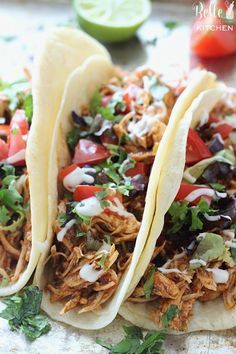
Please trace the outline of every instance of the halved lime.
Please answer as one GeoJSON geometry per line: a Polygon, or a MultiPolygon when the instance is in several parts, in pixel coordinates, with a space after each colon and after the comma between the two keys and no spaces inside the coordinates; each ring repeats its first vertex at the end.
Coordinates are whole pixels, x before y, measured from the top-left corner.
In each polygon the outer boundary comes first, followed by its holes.
{"type": "Polygon", "coordinates": [[[149,16],[151,11],[151,2],[148,0],[74,0],[74,4],[80,26],[84,30],[91,35],[101,41],[108,42],[117,42],[126,40],[132,37],[138,29],[149,16]]]}

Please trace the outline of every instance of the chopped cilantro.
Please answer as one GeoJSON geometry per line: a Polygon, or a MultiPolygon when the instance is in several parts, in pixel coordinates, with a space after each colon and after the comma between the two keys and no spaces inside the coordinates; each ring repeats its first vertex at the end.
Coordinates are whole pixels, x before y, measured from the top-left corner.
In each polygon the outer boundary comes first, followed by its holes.
{"type": "Polygon", "coordinates": [[[5,172],[5,176],[11,175],[15,175],[15,168],[13,166],[9,165],[5,165],[0,168],[5,172]]]}
{"type": "Polygon", "coordinates": [[[226,190],[226,186],[222,184],[218,183],[210,183],[210,186],[215,190],[219,192],[222,192],[226,190]]]}
{"type": "Polygon", "coordinates": [[[23,109],[24,107],[26,117],[29,123],[31,123],[33,114],[33,99],[32,94],[28,94],[30,95],[27,95],[24,101],[24,102],[23,109]]]}
{"type": "Polygon", "coordinates": [[[107,349],[108,349],[110,354],[164,354],[163,344],[165,337],[164,333],[161,331],[148,331],[144,337],[142,331],[139,327],[133,326],[124,326],[123,328],[126,334],[125,338],[115,345],[110,344],[100,339],[96,339],[96,343],[97,343],[107,349]]]}
{"type": "Polygon", "coordinates": [[[13,331],[17,330],[21,330],[30,340],[34,340],[44,334],[50,331],[51,327],[48,320],[46,316],[40,314],[40,307],[42,299],[42,293],[38,287],[34,286],[24,287],[24,290],[10,297],[5,298],[3,301],[7,306],[0,314],[0,316],[8,321],[10,327],[13,331]]]}
{"type": "Polygon", "coordinates": [[[68,218],[66,213],[60,212],[57,217],[57,221],[59,222],[60,226],[65,225],[68,219],[68,218]]]}
{"type": "Polygon", "coordinates": [[[0,206],[0,224],[4,225],[5,226],[10,219],[10,217],[11,219],[10,214],[8,210],[5,206],[0,206]]]}
{"type": "Polygon", "coordinates": [[[91,217],[83,215],[79,213],[76,213],[77,217],[77,222],[78,224],[83,223],[87,224],[88,226],[91,222],[91,217]]]}
{"type": "Polygon", "coordinates": [[[102,114],[100,115],[104,118],[103,119],[114,122],[120,120],[120,118],[121,117],[113,115],[114,111],[113,107],[108,106],[104,107],[102,105],[102,97],[98,89],[97,89],[94,94],[90,102],[90,111],[93,116],[96,116],[96,114],[102,114]]]}
{"type": "Polygon", "coordinates": [[[175,316],[176,317],[179,313],[179,309],[177,305],[171,304],[173,305],[170,305],[166,312],[163,315],[161,319],[162,320],[162,324],[164,328],[167,328],[169,324],[175,316]]]}
{"type": "Polygon", "coordinates": [[[164,24],[165,27],[170,30],[174,30],[175,28],[179,26],[178,22],[174,21],[165,21],[164,24]]]}
{"type": "Polygon", "coordinates": [[[173,202],[168,212],[171,217],[171,222],[173,225],[169,231],[169,233],[175,233],[179,231],[183,226],[188,226],[190,231],[202,230],[203,226],[202,219],[205,213],[211,214],[214,213],[214,210],[210,208],[207,202],[203,199],[201,199],[196,206],[188,206],[188,202],[173,202]]]}
{"type": "Polygon", "coordinates": [[[109,190],[105,189],[104,189],[100,191],[95,193],[96,196],[100,203],[102,209],[103,207],[103,209],[109,206],[109,201],[108,203],[107,198],[109,195],[109,190]]]}
{"type": "Polygon", "coordinates": [[[101,105],[102,100],[101,95],[98,89],[97,89],[94,94],[90,102],[90,110],[93,116],[95,116],[97,112],[98,107],[102,106],[101,105]]]}
{"type": "Polygon", "coordinates": [[[106,260],[108,256],[107,252],[106,254],[105,252],[97,263],[101,268],[104,268],[106,260]]]}
{"type": "Polygon", "coordinates": [[[151,296],[153,291],[154,285],[154,280],[155,268],[153,265],[149,271],[147,279],[144,284],[144,293],[146,298],[149,299],[150,299],[151,296]]]}
{"type": "Polygon", "coordinates": [[[104,237],[105,242],[109,245],[111,245],[111,235],[105,234],[104,237]]]}
{"type": "Polygon", "coordinates": [[[76,145],[80,137],[81,130],[77,127],[73,127],[73,129],[68,132],[67,137],[67,143],[69,147],[73,152],[74,150],[76,145]]]}

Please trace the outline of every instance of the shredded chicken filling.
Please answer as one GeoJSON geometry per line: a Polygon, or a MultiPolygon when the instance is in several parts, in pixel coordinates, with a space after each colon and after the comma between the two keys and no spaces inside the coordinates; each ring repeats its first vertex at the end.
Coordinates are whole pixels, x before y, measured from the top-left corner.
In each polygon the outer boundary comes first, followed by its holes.
{"type": "Polygon", "coordinates": [[[1,281],[3,286],[9,283],[13,283],[17,281],[26,268],[30,258],[31,246],[32,242],[31,233],[31,219],[29,205],[30,198],[29,191],[28,178],[25,174],[21,178],[21,182],[18,187],[18,192],[23,196],[24,217],[23,226],[22,224],[14,231],[6,231],[0,227],[0,275],[1,281]]]}

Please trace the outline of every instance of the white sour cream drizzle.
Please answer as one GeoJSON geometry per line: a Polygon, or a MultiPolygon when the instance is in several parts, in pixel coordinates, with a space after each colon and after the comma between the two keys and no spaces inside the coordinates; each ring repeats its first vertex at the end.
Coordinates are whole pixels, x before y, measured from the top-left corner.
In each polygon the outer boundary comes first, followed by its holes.
{"type": "Polygon", "coordinates": [[[219,283],[227,283],[227,282],[229,278],[229,274],[227,270],[220,269],[214,268],[208,268],[206,269],[208,272],[212,272],[214,281],[218,284],[219,283]]]}
{"type": "Polygon", "coordinates": [[[26,151],[27,150],[23,149],[19,151],[15,154],[7,158],[6,160],[2,161],[3,163],[8,164],[13,164],[19,162],[23,160],[25,160],[25,155],[26,151]]]}
{"type": "Polygon", "coordinates": [[[191,203],[192,202],[203,195],[213,197],[215,194],[214,190],[207,188],[200,188],[198,189],[193,191],[183,199],[187,200],[186,201],[191,203]]]}
{"type": "Polygon", "coordinates": [[[96,216],[102,213],[103,209],[100,204],[100,202],[95,196],[83,200],[77,204],[75,208],[75,212],[84,216],[93,217],[91,216],[96,216]]]}
{"type": "Polygon", "coordinates": [[[74,219],[70,220],[58,233],[57,235],[57,239],[60,243],[61,242],[66,234],[72,226],[76,223],[76,219],[74,219]]]}
{"type": "Polygon", "coordinates": [[[110,203],[110,205],[108,209],[113,212],[123,217],[129,217],[134,215],[130,213],[126,211],[126,210],[123,205],[118,198],[114,198],[113,203],[110,203]]]}
{"type": "Polygon", "coordinates": [[[160,109],[159,113],[154,111],[154,107],[150,106],[139,121],[137,121],[133,120],[129,122],[128,127],[129,136],[133,141],[137,137],[141,137],[149,133],[152,128],[156,123],[156,122],[161,120],[164,119],[167,113],[167,109],[165,103],[162,101],[158,101],[160,102],[156,102],[156,106],[160,109]]]}
{"type": "Polygon", "coordinates": [[[212,215],[214,216],[209,215],[206,213],[204,213],[204,216],[206,220],[211,221],[217,221],[221,219],[221,216],[219,215],[212,215]]]}
{"type": "Polygon", "coordinates": [[[79,185],[84,182],[88,184],[93,184],[94,182],[94,177],[91,176],[86,173],[89,172],[95,172],[97,171],[93,168],[82,168],[78,167],[75,169],[70,173],[63,179],[63,184],[66,189],[73,192],[76,188],[79,185]]]}
{"type": "Polygon", "coordinates": [[[93,283],[95,282],[100,278],[104,271],[103,269],[99,270],[95,270],[91,264],[84,264],[80,270],[80,277],[86,281],[91,282],[89,283],[93,283]]]}
{"type": "Polygon", "coordinates": [[[191,259],[189,263],[191,264],[189,265],[200,264],[203,266],[204,266],[208,263],[201,259],[192,259],[192,261],[191,259]]]}

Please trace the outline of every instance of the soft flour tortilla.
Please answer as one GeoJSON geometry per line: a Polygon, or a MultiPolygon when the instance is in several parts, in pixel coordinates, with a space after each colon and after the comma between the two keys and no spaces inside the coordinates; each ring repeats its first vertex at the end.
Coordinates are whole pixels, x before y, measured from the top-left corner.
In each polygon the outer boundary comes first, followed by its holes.
{"type": "MultiPolygon", "coordinates": [[[[168,158],[162,171],[157,192],[156,205],[156,211],[151,230],[148,240],[137,268],[131,285],[129,295],[133,290],[141,278],[151,259],[157,238],[160,234],[164,224],[164,216],[175,197],[179,188],[183,175],[185,160],[186,143],[188,132],[190,126],[194,127],[200,121],[201,115],[210,112],[223,95],[224,91],[223,87],[218,87],[201,93],[194,101],[191,107],[179,124],[178,128],[172,136],[172,143],[169,147],[168,158]]],[[[194,312],[193,317],[189,323],[188,332],[203,330],[223,330],[236,326],[236,309],[226,310],[223,303],[222,299],[216,299],[216,300],[203,303],[197,301],[194,306],[194,312]]],[[[120,309],[119,313],[126,319],[138,326],[148,329],[158,329],[158,326],[150,319],[150,315],[155,306],[155,302],[136,304],[127,301],[120,309]]],[[[178,334],[174,330],[168,332],[178,334]]]]}
{"type": "MultiPolygon", "coordinates": [[[[76,309],[72,310],[66,314],[60,315],[63,305],[61,302],[51,303],[48,293],[44,291],[42,305],[43,310],[52,318],[74,326],[80,328],[93,330],[105,327],[114,319],[124,299],[125,295],[128,290],[136,267],[149,233],[155,210],[156,201],[155,196],[161,173],[161,169],[165,160],[167,147],[170,142],[171,134],[176,125],[175,122],[182,118],[196,96],[201,91],[205,84],[210,87],[215,85],[215,76],[204,71],[198,73],[195,78],[181,96],[174,107],[166,132],[159,147],[152,170],[147,191],[146,204],[140,230],[137,239],[133,255],[132,261],[129,268],[123,276],[117,290],[114,295],[101,310],[78,315],[76,309]]],[[[72,127],[71,116],[72,109],[80,114],[82,105],[88,104],[96,88],[100,86],[102,83],[106,83],[113,73],[113,68],[108,60],[99,56],[95,56],[86,60],[83,65],[76,70],[70,77],[67,83],[55,129],[50,158],[49,175],[49,219],[47,243],[47,248],[41,257],[36,271],[35,282],[42,290],[50,277],[50,269],[45,265],[53,240],[53,233],[52,226],[57,214],[57,177],[60,167],[70,163],[70,157],[66,142],[66,136],[68,132],[72,127]]]]}
{"type": "Polygon", "coordinates": [[[49,154],[55,121],[59,110],[66,81],[71,73],[89,57],[98,54],[110,60],[110,56],[103,46],[83,32],[77,30],[65,28],[56,28],[45,33],[43,41],[38,54],[35,59],[32,84],[33,106],[34,111],[32,123],[27,144],[26,159],[27,170],[29,175],[30,201],[32,230],[32,246],[30,258],[27,268],[21,275],[18,281],[8,286],[0,288],[0,296],[5,296],[10,295],[20,290],[28,281],[36,266],[44,245],[43,243],[47,235],[48,217],[48,174],[49,154]]]}

